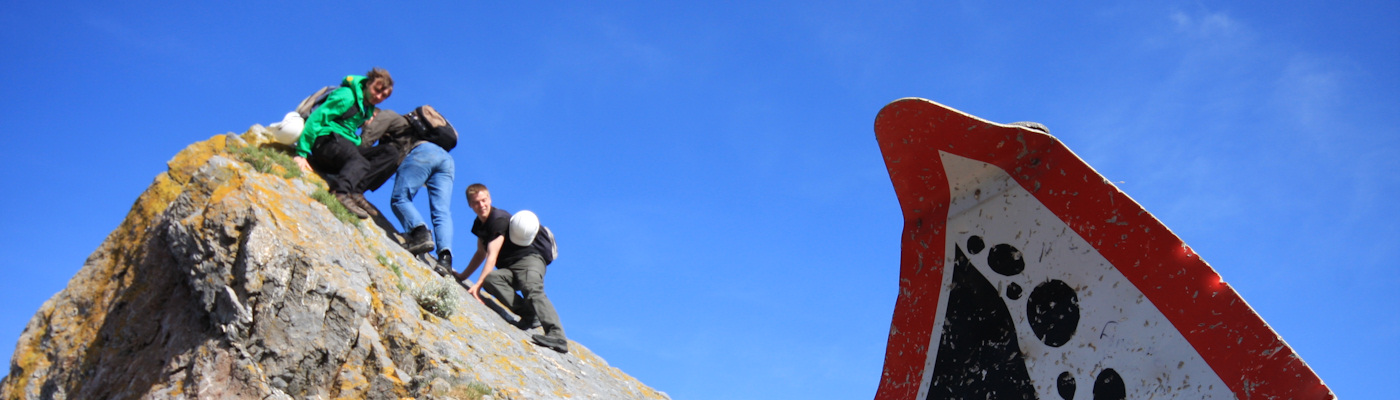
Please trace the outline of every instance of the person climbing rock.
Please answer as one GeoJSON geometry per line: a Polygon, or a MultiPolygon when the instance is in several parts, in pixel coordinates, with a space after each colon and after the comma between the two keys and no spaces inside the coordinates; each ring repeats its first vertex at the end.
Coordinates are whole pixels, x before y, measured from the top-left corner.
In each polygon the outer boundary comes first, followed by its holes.
{"type": "MultiPolygon", "coordinates": [[[[417,135],[407,116],[386,109],[381,111],[374,121],[367,125],[362,136],[362,147],[378,140],[378,146],[395,146],[400,157],[394,162],[397,166],[395,181],[391,194],[391,209],[405,231],[405,247],[415,256],[437,248],[437,264],[448,271],[452,270],[452,255],[453,223],[450,207],[450,202],[455,172],[455,164],[451,155],[440,146],[417,135]],[[424,220],[413,204],[413,199],[422,187],[427,187],[430,212],[433,229],[429,231],[424,220]]],[[[370,182],[370,189],[378,188],[384,181],[370,182]]]]}
{"type": "Polygon", "coordinates": [[[490,194],[485,185],[476,182],[467,188],[466,193],[470,208],[477,214],[471,230],[478,238],[478,249],[465,269],[455,277],[460,281],[468,279],[480,264],[484,264],[480,278],[467,290],[473,297],[481,301],[479,293],[482,288],[521,318],[516,324],[519,329],[528,330],[539,324],[545,333],[532,335],[532,340],[537,344],[565,354],[568,350],[568,343],[554,307],[544,291],[544,279],[547,264],[539,249],[534,246],[518,244],[508,237],[512,222],[511,214],[504,210],[493,207],[490,194]]]}
{"type": "Polygon", "coordinates": [[[350,75],[343,80],[341,86],[330,93],[323,104],[313,111],[307,119],[301,135],[295,144],[295,162],[303,171],[319,173],[326,181],[332,194],[351,212],[361,218],[368,218],[372,206],[362,195],[371,182],[385,178],[394,172],[398,155],[393,146],[376,146],[365,149],[357,148],[362,141],[356,130],[374,118],[376,107],[393,93],[393,80],[387,71],[376,67],[363,76],[350,75]]]}

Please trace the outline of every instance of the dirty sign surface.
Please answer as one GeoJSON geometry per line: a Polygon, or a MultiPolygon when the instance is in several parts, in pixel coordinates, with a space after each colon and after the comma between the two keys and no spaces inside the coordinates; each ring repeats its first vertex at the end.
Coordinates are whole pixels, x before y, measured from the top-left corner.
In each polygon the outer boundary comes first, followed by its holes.
{"type": "Polygon", "coordinates": [[[899,291],[877,400],[966,398],[1085,399],[1186,398],[1194,399],[1265,398],[1322,399],[1334,397],[1317,376],[1218,275],[1169,230],[1050,135],[1030,129],[988,122],[925,99],[901,99],[886,106],[876,118],[875,131],[904,215],[899,291]]]}

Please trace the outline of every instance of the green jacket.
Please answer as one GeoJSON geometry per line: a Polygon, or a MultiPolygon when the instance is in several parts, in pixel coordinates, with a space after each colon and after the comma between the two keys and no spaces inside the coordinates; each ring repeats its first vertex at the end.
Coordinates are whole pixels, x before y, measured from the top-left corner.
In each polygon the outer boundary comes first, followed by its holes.
{"type": "Polygon", "coordinates": [[[323,104],[309,115],[304,125],[303,131],[295,146],[297,155],[304,157],[311,155],[311,148],[317,139],[328,134],[339,134],[357,146],[362,142],[355,131],[375,112],[375,106],[367,102],[364,85],[365,76],[351,75],[342,80],[342,86],[330,93],[323,104]],[[338,119],[352,107],[358,111],[348,118],[338,119]]]}

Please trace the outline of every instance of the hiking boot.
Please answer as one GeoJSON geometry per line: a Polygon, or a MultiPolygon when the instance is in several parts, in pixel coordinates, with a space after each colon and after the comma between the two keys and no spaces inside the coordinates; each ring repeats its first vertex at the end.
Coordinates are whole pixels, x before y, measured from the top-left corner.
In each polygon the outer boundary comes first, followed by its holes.
{"type": "Polygon", "coordinates": [[[428,252],[433,249],[433,244],[430,231],[429,232],[425,225],[420,225],[412,230],[406,235],[405,244],[405,248],[415,256],[428,252]]]}
{"type": "Polygon", "coordinates": [[[445,268],[450,271],[452,268],[452,256],[450,250],[441,250],[438,254],[437,262],[439,266],[445,268]]]}
{"type": "Polygon", "coordinates": [[[560,353],[568,353],[567,339],[555,338],[539,334],[534,334],[532,337],[533,342],[538,345],[549,348],[560,353]]]}
{"type": "Polygon", "coordinates": [[[362,219],[370,217],[368,213],[358,205],[358,203],[350,194],[343,192],[335,192],[334,195],[348,211],[362,219]]]}
{"type": "Polygon", "coordinates": [[[377,208],[370,203],[364,196],[363,193],[354,193],[349,195],[356,203],[358,207],[359,207],[368,214],[376,214],[377,208]]]}
{"type": "Polygon", "coordinates": [[[519,329],[527,331],[531,329],[537,328],[541,327],[541,322],[537,317],[532,316],[528,317],[522,317],[513,324],[519,329]]]}

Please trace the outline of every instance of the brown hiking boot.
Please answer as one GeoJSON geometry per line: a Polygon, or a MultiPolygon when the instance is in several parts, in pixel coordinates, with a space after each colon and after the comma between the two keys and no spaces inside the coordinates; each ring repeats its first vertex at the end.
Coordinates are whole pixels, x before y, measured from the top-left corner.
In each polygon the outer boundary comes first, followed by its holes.
{"type": "Polygon", "coordinates": [[[334,195],[348,211],[360,218],[364,219],[369,217],[369,214],[359,206],[357,201],[350,194],[343,192],[335,192],[334,195]]]}
{"type": "Polygon", "coordinates": [[[355,200],[357,206],[367,214],[372,216],[372,215],[377,213],[377,208],[372,205],[364,196],[363,193],[353,193],[348,195],[355,200]]]}

